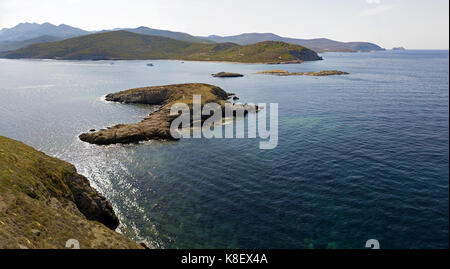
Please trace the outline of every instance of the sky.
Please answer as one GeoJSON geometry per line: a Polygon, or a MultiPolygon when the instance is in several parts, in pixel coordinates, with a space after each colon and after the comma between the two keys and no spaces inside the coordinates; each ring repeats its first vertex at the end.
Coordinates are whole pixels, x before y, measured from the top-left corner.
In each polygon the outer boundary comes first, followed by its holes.
{"type": "Polygon", "coordinates": [[[184,32],[194,35],[206,36],[211,34],[222,35],[233,35],[252,32],[271,32],[285,37],[300,38],[328,38],[340,41],[366,41],[375,43],[386,48],[401,46],[411,49],[449,49],[449,0],[275,0],[129,0],[125,1],[107,0],[0,0],[0,28],[9,28],[23,22],[66,24],[88,30],[96,30],[145,26],[152,28],[184,32]]]}

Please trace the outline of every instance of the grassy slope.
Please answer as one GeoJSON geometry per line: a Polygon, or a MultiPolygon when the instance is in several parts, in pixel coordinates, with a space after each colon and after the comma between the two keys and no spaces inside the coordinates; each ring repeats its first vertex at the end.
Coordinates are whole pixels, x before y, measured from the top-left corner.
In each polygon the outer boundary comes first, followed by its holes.
{"type": "Polygon", "coordinates": [[[228,61],[250,63],[262,63],[297,60],[315,60],[320,59],[314,52],[302,46],[270,41],[246,46],[242,46],[231,43],[211,44],[191,43],[158,36],[152,36],[142,35],[124,31],[110,32],[79,37],[56,42],[37,44],[33,45],[14,51],[5,53],[0,56],[8,58],[32,58],[90,60],[109,59],[177,59],[207,61],[228,61]]]}
{"type": "Polygon", "coordinates": [[[136,243],[109,229],[102,224],[94,221],[88,221],[85,216],[80,213],[73,201],[72,194],[64,179],[68,175],[77,173],[73,166],[63,161],[48,156],[20,142],[0,136],[0,248],[17,248],[21,247],[34,248],[65,248],[65,244],[68,239],[76,239],[80,242],[81,248],[140,248],[136,243]],[[41,234],[37,235],[31,231],[39,230],[41,234]]]}

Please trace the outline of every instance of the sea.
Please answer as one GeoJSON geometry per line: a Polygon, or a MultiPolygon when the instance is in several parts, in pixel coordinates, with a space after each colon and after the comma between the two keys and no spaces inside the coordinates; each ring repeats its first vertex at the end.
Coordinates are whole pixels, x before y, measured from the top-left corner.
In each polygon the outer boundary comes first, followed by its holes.
{"type": "Polygon", "coordinates": [[[383,249],[449,248],[449,50],[408,50],[365,53],[323,53],[324,60],[292,65],[272,65],[158,60],[134,61],[92,61],[18,60],[0,59],[0,135],[19,140],[47,154],[69,162],[111,201],[121,223],[118,231],[135,240],[156,248],[175,249],[193,248],[208,249],[364,249],[369,239],[377,239],[383,249]],[[261,139],[183,139],[177,142],[149,141],[137,144],[101,146],[84,143],[77,136],[92,129],[100,129],[120,123],[139,122],[155,108],[150,106],[105,102],[105,94],[138,87],[196,82],[212,84],[237,95],[242,103],[278,103],[278,146],[273,149],[259,149],[261,139]],[[281,69],[293,72],[332,70],[347,71],[349,75],[321,77],[259,75],[254,73],[272,69],[281,69]],[[215,78],[210,75],[222,71],[242,73],[244,78],[215,78]]]}

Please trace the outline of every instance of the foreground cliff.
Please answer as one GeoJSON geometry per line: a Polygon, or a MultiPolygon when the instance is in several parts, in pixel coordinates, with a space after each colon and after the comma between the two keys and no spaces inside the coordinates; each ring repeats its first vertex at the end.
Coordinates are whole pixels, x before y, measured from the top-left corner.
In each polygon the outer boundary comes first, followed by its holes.
{"type": "Polygon", "coordinates": [[[109,201],[93,188],[85,177],[77,173],[75,167],[68,163],[48,156],[20,142],[0,136],[0,248],[66,248],[66,242],[71,239],[77,240],[82,248],[142,248],[138,244],[114,231],[119,224],[118,218],[115,214],[109,201]]]}

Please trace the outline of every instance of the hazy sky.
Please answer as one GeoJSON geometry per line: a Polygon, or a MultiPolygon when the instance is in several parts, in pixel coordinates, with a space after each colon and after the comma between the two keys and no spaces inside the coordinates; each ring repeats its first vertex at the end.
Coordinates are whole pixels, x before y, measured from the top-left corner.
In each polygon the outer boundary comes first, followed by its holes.
{"type": "Polygon", "coordinates": [[[324,37],[342,41],[367,41],[377,43],[383,47],[404,46],[411,49],[449,49],[449,0],[303,0],[135,0],[120,1],[106,0],[0,0],[0,28],[10,28],[21,22],[30,22],[59,24],[63,23],[88,30],[95,30],[143,26],[185,32],[195,35],[232,35],[247,32],[272,32],[282,36],[300,38],[315,38],[324,37]]]}

